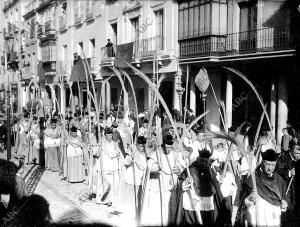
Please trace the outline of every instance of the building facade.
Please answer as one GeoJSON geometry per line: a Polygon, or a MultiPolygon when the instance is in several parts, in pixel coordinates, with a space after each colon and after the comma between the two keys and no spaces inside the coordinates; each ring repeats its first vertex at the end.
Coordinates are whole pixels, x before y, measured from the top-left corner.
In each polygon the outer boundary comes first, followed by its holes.
{"type": "Polygon", "coordinates": [[[214,89],[210,86],[207,91],[206,108],[212,111],[208,114],[208,120],[210,127],[216,129],[223,128],[222,120],[219,116],[218,104],[216,100],[225,104],[228,127],[232,125],[238,126],[245,121],[249,121],[254,125],[258,125],[262,110],[257,98],[251,88],[240,77],[223,67],[230,67],[243,73],[254,85],[260,93],[269,113],[274,135],[280,141],[282,128],[287,127],[288,120],[295,125],[299,120],[297,107],[293,103],[299,96],[296,88],[299,81],[296,59],[297,34],[299,25],[298,1],[280,0],[273,1],[261,0],[215,0],[211,1],[203,0],[194,1],[178,1],[178,15],[180,59],[180,65],[184,73],[185,78],[189,77],[188,105],[198,114],[202,112],[201,99],[201,94],[195,84],[195,77],[201,68],[206,68],[214,89]]]}
{"type": "Polygon", "coordinates": [[[294,104],[298,100],[299,68],[297,64],[297,53],[299,24],[298,0],[161,0],[154,1],[146,0],[33,0],[29,1],[15,0],[3,1],[3,36],[1,52],[1,86],[9,83],[18,92],[14,99],[18,104],[19,110],[35,97],[52,97],[53,106],[63,112],[66,107],[87,106],[88,98],[86,83],[72,80],[72,71],[75,53],[88,62],[95,82],[97,97],[101,104],[101,111],[109,112],[111,104],[124,106],[122,86],[127,89],[129,100],[129,108],[133,110],[135,103],[129,81],[120,83],[117,73],[123,78],[128,75],[133,83],[139,111],[150,108],[154,102],[154,94],[147,83],[132,71],[123,61],[127,61],[145,74],[158,87],[170,110],[176,109],[182,111],[184,106],[193,109],[196,115],[201,114],[205,109],[210,110],[207,119],[210,129],[223,129],[224,120],[228,126],[237,126],[246,120],[256,125],[262,113],[262,108],[250,87],[241,78],[224,67],[232,68],[241,72],[251,81],[260,93],[269,113],[274,135],[280,138],[282,128],[291,123],[299,122],[299,108],[294,104]],[[207,70],[211,83],[205,95],[201,93],[195,83],[195,77],[203,67],[207,70]],[[226,119],[220,119],[219,105],[223,102],[226,109],[226,119]],[[37,84],[41,89],[36,92],[37,84]],[[103,85],[104,80],[110,81],[103,85]]]}
{"type": "Polygon", "coordinates": [[[18,0],[8,0],[2,1],[3,6],[2,8],[3,12],[2,16],[3,22],[2,38],[3,36],[3,47],[1,55],[1,63],[2,67],[1,80],[1,88],[7,88],[7,85],[10,85],[12,93],[12,103],[14,112],[20,111],[21,107],[21,101],[20,103],[22,86],[21,77],[21,63],[24,56],[24,49],[23,20],[21,16],[24,9],[24,5],[22,1],[18,0]]]}

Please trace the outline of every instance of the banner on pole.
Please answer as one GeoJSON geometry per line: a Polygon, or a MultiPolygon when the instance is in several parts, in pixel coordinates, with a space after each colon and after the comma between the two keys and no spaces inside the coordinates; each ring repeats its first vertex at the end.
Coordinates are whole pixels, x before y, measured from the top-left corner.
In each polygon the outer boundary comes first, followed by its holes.
{"type": "Polygon", "coordinates": [[[199,89],[202,93],[205,93],[208,88],[210,83],[207,71],[205,68],[202,68],[196,76],[195,79],[195,83],[199,89]]]}

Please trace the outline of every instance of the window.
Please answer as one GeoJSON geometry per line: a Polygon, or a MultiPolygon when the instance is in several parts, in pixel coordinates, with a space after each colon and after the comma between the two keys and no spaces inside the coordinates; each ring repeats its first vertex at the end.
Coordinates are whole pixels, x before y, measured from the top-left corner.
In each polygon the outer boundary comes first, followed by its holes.
{"type": "Polygon", "coordinates": [[[140,40],[139,39],[139,19],[138,17],[130,20],[131,22],[131,40],[132,42],[140,40]]]}
{"type": "Polygon", "coordinates": [[[155,12],[155,25],[156,45],[155,47],[161,50],[163,49],[164,33],[164,15],[163,10],[160,10],[155,12]]]}
{"type": "Polygon", "coordinates": [[[41,44],[42,46],[42,61],[45,62],[56,61],[56,42],[51,40],[52,41],[47,41],[41,44]]]}
{"type": "Polygon", "coordinates": [[[209,35],[221,35],[226,33],[227,19],[227,5],[226,0],[195,0],[188,2],[184,2],[179,5],[179,11],[178,13],[179,21],[178,25],[179,39],[184,39],[202,36],[209,35]]]}
{"type": "Polygon", "coordinates": [[[111,24],[112,29],[113,33],[113,35],[111,39],[113,44],[115,44],[116,46],[117,42],[117,23],[113,23],[115,24],[111,24]]]}

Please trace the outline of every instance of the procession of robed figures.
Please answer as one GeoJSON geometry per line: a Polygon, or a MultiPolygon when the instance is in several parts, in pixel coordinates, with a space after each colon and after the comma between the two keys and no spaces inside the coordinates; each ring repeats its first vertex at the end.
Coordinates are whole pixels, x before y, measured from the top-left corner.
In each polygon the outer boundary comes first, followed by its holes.
{"type": "MultiPolygon", "coordinates": [[[[90,200],[95,197],[96,203],[106,205],[109,209],[126,213],[137,220],[138,225],[154,225],[165,226],[169,225],[240,226],[281,226],[299,210],[299,196],[295,193],[297,189],[297,174],[299,169],[300,147],[292,135],[287,139],[288,143],[286,150],[276,146],[276,142],[271,133],[271,126],[266,109],[256,89],[242,74],[229,68],[253,88],[262,107],[262,116],[257,129],[253,144],[249,143],[247,132],[250,127],[246,122],[236,129],[227,126],[224,105],[218,104],[224,131],[215,132],[208,130],[205,116],[210,114],[210,109],[196,118],[191,111],[172,115],[156,87],[148,77],[132,66],[125,62],[138,75],[143,78],[154,92],[154,104],[151,109],[139,114],[134,110],[129,110],[127,90],[123,87],[125,109],[120,113],[119,107],[111,109],[108,117],[99,111],[98,104],[94,98],[95,109],[91,109],[91,101],[85,111],[60,113],[51,111],[45,116],[26,112],[19,124],[17,154],[24,163],[44,164],[47,170],[59,173],[63,179],[71,183],[86,182],[90,200]],[[161,104],[164,109],[161,118],[157,104],[161,104]],[[265,127],[261,127],[264,119],[267,123],[265,127]]],[[[194,81],[200,90],[206,90],[208,86],[213,87],[205,70],[198,74],[207,78],[194,81]]],[[[125,84],[117,70],[112,68],[122,84],[125,84]]],[[[91,100],[95,92],[89,94],[91,100]]]]}

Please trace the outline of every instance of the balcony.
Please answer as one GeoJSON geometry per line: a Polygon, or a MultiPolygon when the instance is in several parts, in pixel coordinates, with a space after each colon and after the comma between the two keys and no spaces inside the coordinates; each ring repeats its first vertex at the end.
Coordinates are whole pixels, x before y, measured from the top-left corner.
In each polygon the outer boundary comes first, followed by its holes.
{"type": "Polygon", "coordinates": [[[79,24],[83,23],[83,19],[82,10],[79,9],[81,8],[76,8],[74,11],[74,21],[75,25],[81,25],[79,24]]]}
{"type": "Polygon", "coordinates": [[[36,6],[38,11],[42,10],[43,9],[52,1],[54,0],[37,0],[36,6]]]}
{"type": "Polygon", "coordinates": [[[46,22],[45,25],[45,35],[54,35],[56,30],[54,24],[55,23],[51,20],[50,20],[46,22]]]}
{"type": "Polygon", "coordinates": [[[158,36],[156,37],[154,37],[137,41],[134,44],[134,57],[137,58],[153,57],[156,54],[162,54],[165,48],[164,43],[165,40],[164,37],[158,36]]]}
{"type": "Polygon", "coordinates": [[[4,3],[3,10],[4,12],[16,3],[17,0],[6,0],[4,3]]]}
{"type": "Polygon", "coordinates": [[[90,21],[94,19],[94,6],[93,4],[91,8],[89,5],[86,9],[86,21],[90,21]]]}
{"type": "Polygon", "coordinates": [[[46,76],[55,76],[56,74],[56,62],[46,62],[48,63],[43,63],[43,65],[44,71],[46,76]]]}
{"type": "Polygon", "coordinates": [[[193,39],[180,40],[180,53],[181,57],[200,56],[228,56],[241,55],[255,53],[261,53],[275,51],[285,50],[290,49],[294,49],[295,47],[290,29],[290,26],[283,26],[279,27],[272,27],[249,31],[229,34],[221,36],[212,36],[214,35],[198,37],[193,39]]]}
{"type": "Polygon", "coordinates": [[[106,47],[102,47],[101,50],[101,65],[104,66],[113,66],[114,64],[116,49],[117,49],[116,47],[118,46],[112,45],[114,46],[106,47]]]}
{"type": "Polygon", "coordinates": [[[63,15],[59,17],[59,30],[61,31],[65,30],[67,26],[66,27],[67,21],[67,16],[65,15],[63,15]]]}

